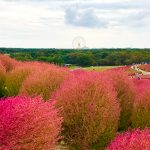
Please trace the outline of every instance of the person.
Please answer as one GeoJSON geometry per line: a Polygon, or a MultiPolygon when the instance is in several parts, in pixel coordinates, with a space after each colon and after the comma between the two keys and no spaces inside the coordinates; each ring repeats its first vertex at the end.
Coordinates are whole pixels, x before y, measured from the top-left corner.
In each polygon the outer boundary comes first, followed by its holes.
{"type": "Polygon", "coordinates": [[[142,79],[140,78],[140,74],[137,73],[136,76],[138,80],[142,79]]]}

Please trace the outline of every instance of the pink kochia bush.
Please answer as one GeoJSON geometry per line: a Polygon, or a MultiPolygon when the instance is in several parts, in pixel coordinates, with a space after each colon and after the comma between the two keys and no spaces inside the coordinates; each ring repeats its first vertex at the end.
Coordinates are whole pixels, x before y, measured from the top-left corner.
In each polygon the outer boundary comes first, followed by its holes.
{"type": "Polygon", "coordinates": [[[112,143],[108,146],[107,150],[149,150],[150,148],[150,130],[148,129],[141,130],[137,129],[134,129],[136,130],[126,132],[126,133],[121,134],[116,137],[114,141],[112,141],[112,143]]]}
{"type": "Polygon", "coordinates": [[[45,102],[45,104],[42,99],[38,97],[31,99],[33,98],[25,97],[8,97],[10,98],[2,99],[0,102],[0,149],[3,150],[24,150],[54,150],[58,140],[60,139],[59,135],[61,127],[62,118],[58,117],[58,112],[54,107],[52,103],[45,102]]]}
{"type": "Polygon", "coordinates": [[[129,126],[130,128],[131,121],[131,117],[133,109],[134,102],[136,93],[135,90],[135,86],[132,79],[126,75],[123,71],[119,70],[115,70],[111,71],[107,71],[104,73],[106,77],[107,75],[110,81],[111,80],[112,80],[114,87],[117,93],[117,97],[118,101],[120,104],[121,110],[120,119],[119,130],[126,130],[129,126]]]}
{"type": "Polygon", "coordinates": [[[74,76],[65,81],[61,87],[53,96],[54,99],[56,99],[56,107],[61,108],[61,114],[64,118],[63,127],[63,134],[65,138],[66,143],[71,147],[73,147],[78,150],[89,150],[91,147],[96,149],[104,146],[114,137],[116,132],[118,128],[118,123],[120,112],[119,104],[116,99],[116,94],[113,88],[111,83],[105,77],[98,73],[79,72],[81,73],[78,76],[75,72],[74,76]]]}
{"type": "Polygon", "coordinates": [[[0,60],[6,71],[7,72],[8,72],[14,69],[19,62],[18,62],[15,60],[6,55],[4,55],[0,54],[0,60]]]}
{"type": "Polygon", "coordinates": [[[138,67],[143,70],[149,72],[150,72],[150,64],[146,64],[144,65],[139,65],[138,67]]]}
{"type": "Polygon", "coordinates": [[[6,71],[4,67],[1,62],[0,60],[0,97],[4,96],[4,85],[6,77],[6,71]]]}
{"type": "Polygon", "coordinates": [[[144,80],[135,80],[135,82],[137,89],[137,93],[136,100],[135,100],[133,112],[132,117],[132,127],[137,127],[141,128],[150,127],[150,80],[142,79],[144,80]]]}
{"type": "Polygon", "coordinates": [[[36,70],[24,81],[20,91],[20,95],[26,95],[33,96],[40,95],[42,96],[44,100],[49,100],[49,97],[50,99],[52,93],[58,88],[60,87],[60,86],[67,77],[69,75],[69,71],[64,68],[59,67],[54,65],[50,65],[42,64],[41,62],[41,65],[38,70],[36,70]]]}

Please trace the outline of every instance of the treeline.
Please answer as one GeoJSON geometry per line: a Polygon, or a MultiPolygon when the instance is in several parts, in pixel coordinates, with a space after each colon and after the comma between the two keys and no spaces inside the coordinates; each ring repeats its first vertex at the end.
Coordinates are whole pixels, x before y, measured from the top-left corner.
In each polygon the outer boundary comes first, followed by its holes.
{"type": "Polygon", "coordinates": [[[83,50],[63,49],[31,49],[11,48],[0,48],[0,53],[8,54],[9,55],[14,58],[18,60],[25,61],[41,61],[48,62],[60,65],[70,64],[80,66],[97,66],[126,65],[130,65],[134,63],[140,63],[145,62],[149,63],[150,61],[150,49],[91,49],[83,50]]]}

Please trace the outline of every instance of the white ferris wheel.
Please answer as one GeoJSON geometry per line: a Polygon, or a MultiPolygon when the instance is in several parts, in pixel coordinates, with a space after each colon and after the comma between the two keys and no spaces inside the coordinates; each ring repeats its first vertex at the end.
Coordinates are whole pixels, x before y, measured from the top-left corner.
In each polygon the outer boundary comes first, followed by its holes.
{"type": "Polygon", "coordinates": [[[84,49],[86,46],[86,42],[84,38],[80,36],[78,36],[74,38],[72,42],[72,47],[75,49],[84,49]]]}

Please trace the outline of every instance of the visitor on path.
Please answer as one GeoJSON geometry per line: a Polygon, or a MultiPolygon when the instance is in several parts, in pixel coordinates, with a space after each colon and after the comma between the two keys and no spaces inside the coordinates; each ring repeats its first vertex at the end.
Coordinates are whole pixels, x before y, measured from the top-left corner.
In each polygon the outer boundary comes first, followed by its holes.
{"type": "Polygon", "coordinates": [[[136,77],[139,81],[141,79],[140,74],[137,73],[136,76],[136,77]]]}

